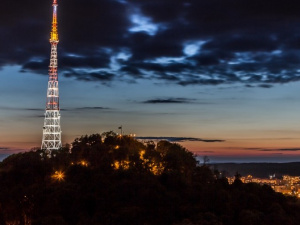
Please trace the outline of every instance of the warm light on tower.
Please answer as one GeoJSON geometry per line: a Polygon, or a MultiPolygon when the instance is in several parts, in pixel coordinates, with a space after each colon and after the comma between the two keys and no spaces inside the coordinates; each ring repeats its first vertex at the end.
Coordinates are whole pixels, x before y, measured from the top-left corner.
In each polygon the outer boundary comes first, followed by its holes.
{"type": "Polygon", "coordinates": [[[57,0],[54,0],[53,3],[53,15],[52,26],[52,30],[50,36],[50,43],[52,42],[56,42],[60,41],[58,39],[57,24],[57,9],[58,3],[57,5],[57,0]]]}
{"type": "Polygon", "coordinates": [[[49,70],[49,76],[47,94],[46,108],[45,115],[43,131],[43,137],[42,144],[41,148],[49,151],[56,150],[62,147],[61,140],[60,116],[59,101],[58,77],[57,70],[57,46],[59,41],[58,37],[57,24],[57,0],[53,0],[53,12],[52,29],[50,35],[51,52],[49,70]]]}

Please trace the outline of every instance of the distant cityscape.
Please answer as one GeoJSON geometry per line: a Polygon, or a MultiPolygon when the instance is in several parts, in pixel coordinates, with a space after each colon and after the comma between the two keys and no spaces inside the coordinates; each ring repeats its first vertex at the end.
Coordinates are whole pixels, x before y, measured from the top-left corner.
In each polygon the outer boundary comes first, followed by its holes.
{"type": "MultiPolygon", "coordinates": [[[[275,175],[270,175],[269,178],[256,178],[251,175],[247,175],[249,176],[243,176],[239,179],[244,183],[251,183],[251,182],[260,184],[261,185],[268,185],[272,187],[272,189],[285,195],[295,196],[296,197],[300,198],[300,176],[293,176],[285,175],[280,179],[275,177],[275,175]]],[[[231,184],[235,181],[235,177],[227,177],[229,183],[231,184]]]]}

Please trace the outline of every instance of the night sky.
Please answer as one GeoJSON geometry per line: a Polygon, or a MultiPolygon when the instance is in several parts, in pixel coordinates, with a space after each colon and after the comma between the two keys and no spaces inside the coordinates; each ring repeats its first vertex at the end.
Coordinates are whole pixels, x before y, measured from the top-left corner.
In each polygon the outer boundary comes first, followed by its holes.
{"type": "MultiPolygon", "coordinates": [[[[300,1],[291,0],[108,0],[58,0],[59,60],[59,79],[62,135],[63,143],[70,143],[77,137],[87,134],[100,133],[111,130],[119,132],[118,127],[122,125],[125,134],[135,133],[139,137],[160,139],[162,137],[179,143],[201,156],[206,155],[214,162],[277,162],[300,161],[300,1]]],[[[0,11],[0,158],[9,154],[30,149],[41,145],[46,96],[50,50],[49,40],[52,15],[52,0],[2,0],[0,11]]]]}

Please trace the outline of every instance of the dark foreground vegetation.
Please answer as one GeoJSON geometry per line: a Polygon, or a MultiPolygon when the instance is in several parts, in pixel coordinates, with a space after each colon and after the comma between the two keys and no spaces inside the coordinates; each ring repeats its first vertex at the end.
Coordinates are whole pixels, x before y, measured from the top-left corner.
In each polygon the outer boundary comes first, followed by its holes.
{"type": "Polygon", "coordinates": [[[4,160],[0,165],[0,225],[128,225],[255,225],[299,225],[300,217],[300,205],[296,198],[287,198],[280,194],[276,193],[268,186],[260,186],[254,183],[244,184],[238,179],[230,186],[225,177],[219,177],[219,172],[210,170],[207,166],[199,166],[196,161],[194,155],[180,145],[162,141],[157,144],[151,143],[144,144],[128,136],[119,137],[112,132],[107,132],[102,136],[97,134],[76,139],[72,144],[58,151],[50,157],[44,152],[38,149],[27,153],[13,155],[4,160]]]}

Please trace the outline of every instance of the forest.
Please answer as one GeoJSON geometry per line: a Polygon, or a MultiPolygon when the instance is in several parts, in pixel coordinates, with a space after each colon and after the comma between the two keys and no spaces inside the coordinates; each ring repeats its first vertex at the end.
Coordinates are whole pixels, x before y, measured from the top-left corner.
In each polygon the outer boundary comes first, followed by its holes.
{"type": "Polygon", "coordinates": [[[28,152],[11,155],[0,163],[0,225],[172,225],[299,225],[300,217],[300,207],[299,200],[274,192],[271,187],[254,183],[242,184],[237,173],[234,183],[230,185],[220,172],[198,162],[195,155],[180,145],[164,141],[143,143],[130,136],[120,136],[111,131],[100,134],[86,135],[76,139],[59,150],[48,153],[40,149],[33,149],[28,152]]]}

